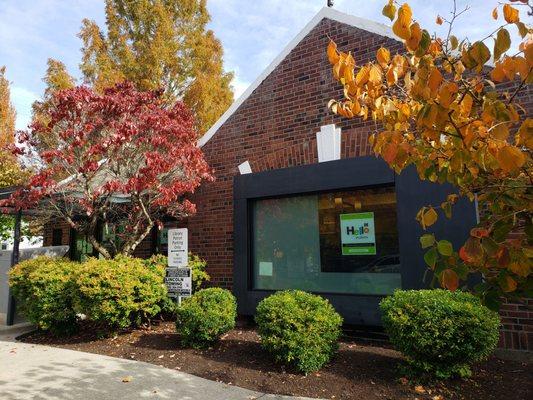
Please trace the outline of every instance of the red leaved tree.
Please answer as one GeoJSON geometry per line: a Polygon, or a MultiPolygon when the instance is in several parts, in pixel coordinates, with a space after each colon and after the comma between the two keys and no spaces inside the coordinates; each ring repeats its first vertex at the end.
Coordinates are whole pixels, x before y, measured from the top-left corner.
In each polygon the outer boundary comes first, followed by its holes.
{"type": "Polygon", "coordinates": [[[37,122],[30,126],[30,131],[18,132],[18,143],[14,151],[34,159],[38,170],[29,180],[28,185],[17,192],[8,202],[18,208],[39,208],[49,220],[66,220],[71,227],[86,237],[88,242],[104,257],[109,258],[118,253],[130,254],[160,221],[164,216],[183,217],[195,212],[195,206],[185,196],[194,192],[203,180],[212,180],[211,171],[196,143],[198,136],[194,129],[192,115],[183,103],[178,102],[171,108],[165,108],[161,98],[162,92],[139,92],[129,83],[122,83],[99,94],[84,86],[59,91],[53,96],[45,123],[37,122]],[[123,227],[114,240],[105,242],[97,232],[102,225],[109,222],[122,223],[123,227]],[[39,150],[38,137],[52,137],[57,145],[53,150],[39,150]]]}

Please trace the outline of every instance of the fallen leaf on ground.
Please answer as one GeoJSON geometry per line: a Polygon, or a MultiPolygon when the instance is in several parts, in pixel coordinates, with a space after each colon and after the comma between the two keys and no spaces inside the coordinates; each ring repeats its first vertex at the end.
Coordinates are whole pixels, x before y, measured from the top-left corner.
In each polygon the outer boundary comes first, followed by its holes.
{"type": "Polygon", "coordinates": [[[419,385],[417,385],[417,387],[416,385],[414,389],[415,391],[416,392],[422,394],[426,392],[426,391],[423,386],[419,385]]]}
{"type": "Polygon", "coordinates": [[[132,376],[126,376],[122,378],[122,382],[125,383],[127,383],[131,381],[132,380],[132,376]]]}

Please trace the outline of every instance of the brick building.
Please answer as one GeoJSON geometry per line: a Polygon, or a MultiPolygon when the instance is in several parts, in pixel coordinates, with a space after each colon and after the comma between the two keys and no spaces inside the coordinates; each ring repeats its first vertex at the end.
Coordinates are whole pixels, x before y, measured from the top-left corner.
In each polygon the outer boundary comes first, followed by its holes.
{"type": "MultiPolygon", "coordinates": [[[[439,203],[452,188],[420,181],[414,171],[408,170],[397,176],[380,160],[372,156],[368,136],[375,128],[374,121],[348,120],[333,115],[327,108],[328,100],[342,96],[342,88],[334,81],[325,51],[330,37],[345,51],[351,51],[358,65],[370,61],[380,46],[386,46],[393,53],[404,49],[387,26],[324,8],[307,25],[244,93],[199,141],[208,162],[215,172],[216,181],[203,185],[193,198],[199,212],[184,223],[189,229],[189,249],[206,259],[213,284],[233,289],[239,301],[239,312],[250,315],[260,299],[278,289],[299,288],[319,293],[330,299],[349,324],[379,325],[378,301],[396,288],[420,288],[429,286],[418,240],[422,231],[414,219],[417,210],[423,205],[439,203]],[[336,136],[340,127],[340,160],[318,162],[317,131],[336,136]],[[359,227],[369,229],[371,234],[355,238],[344,233],[359,227]],[[244,163],[242,173],[250,166],[252,173],[241,174],[238,166],[244,163]]],[[[533,314],[527,304],[506,304],[502,310],[503,325],[501,347],[519,350],[533,350],[533,314]]],[[[452,239],[455,249],[464,242],[477,217],[474,205],[463,200],[458,206],[453,221],[441,220],[435,226],[436,232],[452,239]]],[[[45,244],[69,243],[76,248],[77,242],[64,226],[47,228],[45,244]]],[[[137,249],[138,257],[165,250],[165,240],[156,232],[137,249]]]]}

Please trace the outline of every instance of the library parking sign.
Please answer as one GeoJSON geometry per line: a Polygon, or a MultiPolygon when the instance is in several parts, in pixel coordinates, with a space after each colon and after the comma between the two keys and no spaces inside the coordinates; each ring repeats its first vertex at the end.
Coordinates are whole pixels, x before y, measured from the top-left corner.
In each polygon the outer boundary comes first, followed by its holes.
{"type": "Polygon", "coordinates": [[[342,255],[375,255],[376,253],[374,214],[373,212],[364,212],[362,213],[358,213],[340,214],[340,220],[342,255]]]}

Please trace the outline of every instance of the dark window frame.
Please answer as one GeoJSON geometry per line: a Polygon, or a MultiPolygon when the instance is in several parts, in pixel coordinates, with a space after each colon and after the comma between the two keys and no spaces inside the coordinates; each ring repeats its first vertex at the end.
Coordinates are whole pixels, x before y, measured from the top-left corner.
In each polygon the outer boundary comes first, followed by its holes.
{"type": "MultiPolygon", "coordinates": [[[[393,184],[396,188],[402,289],[418,289],[428,287],[432,278],[423,262],[423,252],[419,243],[419,238],[424,232],[415,219],[416,212],[424,205],[439,205],[447,195],[454,192],[452,187],[446,183],[442,185],[420,180],[414,168],[409,167],[399,175],[395,174],[382,159],[371,156],[365,156],[321,163],[235,176],[233,188],[234,202],[234,265],[233,290],[238,300],[239,312],[244,315],[253,315],[258,302],[263,298],[273,293],[273,290],[253,289],[251,236],[252,202],[259,199],[272,198],[339,190],[357,189],[393,184]]],[[[385,296],[378,295],[324,293],[319,294],[328,298],[349,324],[366,325],[380,325],[379,301],[385,296]]],[[[437,237],[450,239],[456,250],[466,240],[472,227],[477,223],[474,203],[462,198],[454,207],[454,216],[451,220],[441,217],[431,230],[437,237]]]]}

